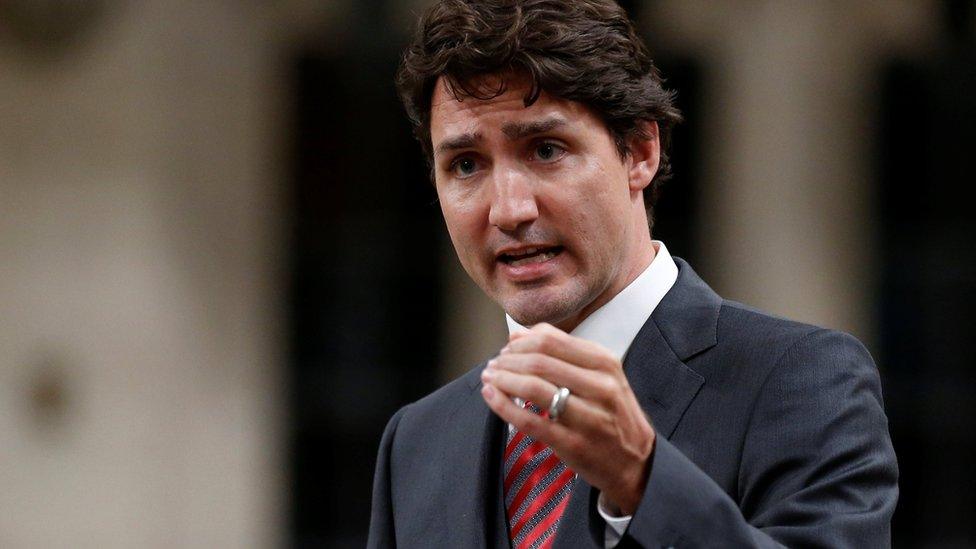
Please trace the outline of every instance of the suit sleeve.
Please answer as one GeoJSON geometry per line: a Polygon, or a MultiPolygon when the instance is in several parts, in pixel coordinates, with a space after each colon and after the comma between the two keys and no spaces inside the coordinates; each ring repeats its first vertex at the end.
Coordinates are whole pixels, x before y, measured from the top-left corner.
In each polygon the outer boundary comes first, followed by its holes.
{"type": "Polygon", "coordinates": [[[877,369],[865,348],[852,336],[822,329],[802,338],[786,351],[766,379],[754,403],[741,452],[742,457],[735,500],[667,440],[657,439],[646,491],[625,536],[643,547],[674,546],[711,547],[890,547],[890,521],[897,498],[897,463],[888,433],[877,369]]]}
{"type": "Polygon", "coordinates": [[[391,548],[396,547],[395,527],[394,522],[391,477],[392,447],[397,427],[406,408],[402,408],[390,419],[383,433],[379,449],[374,477],[371,514],[367,545],[369,549],[391,548]]]}

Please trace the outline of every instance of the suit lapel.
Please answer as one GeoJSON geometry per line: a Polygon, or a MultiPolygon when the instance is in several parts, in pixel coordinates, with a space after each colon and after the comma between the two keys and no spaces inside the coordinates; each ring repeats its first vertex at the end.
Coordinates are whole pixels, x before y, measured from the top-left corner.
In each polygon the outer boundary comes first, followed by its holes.
{"type": "Polygon", "coordinates": [[[636,338],[624,361],[624,370],[632,389],[637,397],[638,401],[650,418],[656,432],[666,438],[670,438],[684,412],[695,397],[704,382],[704,378],[681,361],[671,348],[654,322],[648,320],[636,338]]]}
{"type": "MultiPolygon", "coordinates": [[[[636,336],[624,360],[624,371],[641,406],[648,414],[657,433],[666,438],[671,437],[685,411],[697,395],[705,381],[703,377],[684,363],[691,357],[715,345],[721,298],[711,290],[683,260],[675,258],[679,271],[679,278],[636,336]]],[[[605,523],[596,512],[597,491],[578,477],[553,545],[556,549],[583,547],[603,548],[605,523]]]]}
{"type": "Polygon", "coordinates": [[[479,393],[481,385],[479,368],[478,373],[469,384],[472,391],[456,412],[452,426],[455,431],[452,440],[472,442],[457,444],[457,456],[449,462],[461,464],[473,464],[473,472],[457,476],[464,481],[447,488],[452,495],[446,506],[450,515],[456,517],[453,523],[444,526],[453,533],[448,536],[453,546],[479,548],[509,549],[508,535],[502,491],[501,459],[504,453],[505,433],[506,424],[489,409],[479,393]],[[469,530],[466,524],[473,525],[469,530]]]}
{"type": "MultiPolygon", "coordinates": [[[[703,377],[679,360],[655,324],[649,320],[641,330],[625,359],[624,368],[629,382],[643,409],[647,412],[658,435],[670,439],[684,412],[693,400],[704,382],[703,377]]],[[[597,492],[581,478],[577,478],[569,503],[560,524],[554,544],[554,548],[603,547],[605,525],[595,512],[597,492]]]]}
{"type": "MultiPolygon", "coordinates": [[[[685,411],[697,395],[705,381],[701,375],[686,365],[684,361],[716,345],[717,323],[722,299],[710,289],[682,259],[674,258],[679,270],[678,279],[636,336],[624,360],[624,371],[639,402],[651,419],[657,433],[666,438],[671,438],[685,411]]],[[[553,545],[555,549],[604,548],[605,524],[596,511],[597,491],[581,478],[577,478],[553,545]]],[[[508,539],[503,509],[501,509],[502,529],[508,539]]]]}
{"type": "Polygon", "coordinates": [[[491,429],[493,437],[489,446],[487,456],[494,456],[493,467],[485,478],[489,483],[489,497],[485,499],[485,511],[486,517],[492,529],[488,533],[488,546],[497,549],[511,549],[509,532],[504,500],[504,483],[503,464],[508,431],[508,425],[492,412],[490,414],[496,426],[491,429]]]}
{"type": "Polygon", "coordinates": [[[705,381],[701,375],[686,365],[687,360],[715,345],[717,341],[717,325],[722,299],[697,276],[688,264],[679,258],[674,258],[679,270],[678,279],[653,312],[636,337],[624,361],[625,372],[638,400],[651,419],[657,433],[667,438],[671,437],[685,411],[695,397],[705,381]]]}
{"type": "MultiPolygon", "coordinates": [[[[673,258],[679,269],[679,275],[676,282],[652,313],[651,319],[657,326],[661,335],[679,360],[686,361],[693,356],[714,346],[717,342],[718,320],[722,304],[722,300],[694,271],[683,259],[673,258]]],[[[641,335],[653,336],[651,334],[638,334],[632,349],[646,341],[641,335]]]]}

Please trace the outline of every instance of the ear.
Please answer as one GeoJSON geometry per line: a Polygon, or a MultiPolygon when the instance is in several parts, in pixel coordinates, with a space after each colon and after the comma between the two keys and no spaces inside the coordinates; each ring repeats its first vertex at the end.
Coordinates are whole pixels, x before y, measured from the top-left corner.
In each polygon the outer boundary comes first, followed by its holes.
{"type": "Polygon", "coordinates": [[[657,173],[660,162],[660,148],[659,131],[657,122],[651,121],[640,121],[638,123],[643,131],[644,137],[634,136],[628,141],[629,167],[629,184],[631,192],[639,192],[646,188],[657,173]]]}

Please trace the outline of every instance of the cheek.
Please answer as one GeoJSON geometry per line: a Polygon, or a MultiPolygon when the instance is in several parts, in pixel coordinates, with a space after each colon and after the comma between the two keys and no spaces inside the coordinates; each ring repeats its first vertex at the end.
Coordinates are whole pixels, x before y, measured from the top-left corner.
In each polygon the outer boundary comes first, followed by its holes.
{"type": "Polygon", "coordinates": [[[582,174],[565,205],[562,225],[568,233],[573,235],[579,255],[583,263],[582,268],[588,271],[603,271],[609,269],[618,262],[619,244],[624,239],[627,221],[630,217],[629,194],[626,180],[622,177],[620,170],[604,169],[600,164],[596,164],[582,174]]]}
{"type": "Polygon", "coordinates": [[[478,257],[481,244],[480,239],[481,232],[480,227],[484,224],[480,221],[478,210],[469,205],[451,200],[446,200],[439,193],[442,213],[449,235],[457,253],[463,264],[467,267],[469,257],[478,257]]]}
{"type": "Polygon", "coordinates": [[[578,184],[574,185],[571,202],[575,205],[570,213],[576,228],[581,235],[591,238],[602,238],[606,233],[615,231],[614,227],[621,223],[628,213],[628,198],[627,183],[618,170],[609,170],[600,164],[594,163],[579,172],[578,184]]]}

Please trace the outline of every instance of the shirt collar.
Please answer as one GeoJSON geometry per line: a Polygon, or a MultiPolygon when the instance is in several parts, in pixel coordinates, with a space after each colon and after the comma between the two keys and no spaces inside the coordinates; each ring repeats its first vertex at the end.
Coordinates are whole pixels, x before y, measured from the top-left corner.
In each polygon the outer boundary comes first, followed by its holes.
{"type": "MultiPolygon", "coordinates": [[[[607,348],[622,360],[637,334],[657,306],[676,281],[679,269],[662,241],[652,241],[656,254],[650,265],[625,288],[608,302],[585,318],[571,333],[571,335],[597,343],[607,348]]],[[[506,315],[509,333],[528,329],[506,315]]]]}

